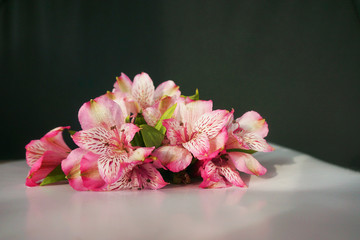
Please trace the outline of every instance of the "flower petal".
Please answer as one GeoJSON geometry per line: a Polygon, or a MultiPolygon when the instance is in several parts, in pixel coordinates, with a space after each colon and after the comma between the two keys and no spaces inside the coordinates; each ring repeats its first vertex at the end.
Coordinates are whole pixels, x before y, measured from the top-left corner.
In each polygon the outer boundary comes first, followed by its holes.
{"type": "Polygon", "coordinates": [[[124,140],[128,143],[130,143],[134,137],[135,134],[140,131],[140,128],[135,125],[136,124],[128,123],[124,123],[126,124],[122,124],[120,131],[120,139],[126,139],[124,140]]]}
{"type": "Polygon", "coordinates": [[[121,124],[124,123],[124,117],[122,111],[120,107],[117,103],[112,100],[105,94],[82,105],[79,111],[78,115],[79,121],[83,130],[84,130],[96,127],[103,127],[109,129],[114,126],[120,127],[121,124]]]}
{"type": "Polygon", "coordinates": [[[31,187],[40,185],[41,181],[58,166],[59,166],[61,162],[64,158],[65,157],[57,152],[50,151],[46,151],[39,160],[35,162],[30,170],[27,178],[26,179],[26,186],[30,186],[31,187]]]}
{"type": "Polygon", "coordinates": [[[172,80],[169,80],[162,83],[155,89],[154,96],[155,102],[165,96],[175,96],[180,97],[179,85],[178,87],[172,80]]]}
{"type": "Polygon", "coordinates": [[[265,174],[267,170],[250,154],[239,152],[230,152],[228,154],[235,166],[239,171],[258,176],[260,175],[264,175],[265,174]]]}
{"type": "Polygon", "coordinates": [[[194,127],[194,131],[197,132],[206,133],[210,139],[211,138],[212,138],[219,134],[219,133],[226,125],[231,115],[228,111],[224,110],[215,110],[215,111],[204,113],[195,123],[194,127]]]}
{"type": "Polygon", "coordinates": [[[102,127],[96,127],[91,129],[80,131],[75,133],[72,137],[75,143],[80,147],[93,152],[93,153],[100,154],[104,154],[112,150],[111,148],[113,144],[112,136],[113,138],[112,132],[111,132],[106,129],[102,127]]]}
{"type": "Polygon", "coordinates": [[[184,126],[181,126],[179,122],[177,120],[173,119],[166,119],[164,120],[163,121],[163,126],[167,129],[166,134],[166,135],[169,140],[171,145],[175,145],[180,144],[186,142],[185,130],[184,126]]]}
{"type": "Polygon", "coordinates": [[[230,163],[225,163],[218,167],[219,173],[221,175],[225,177],[227,181],[228,181],[232,184],[238,187],[247,187],[245,183],[242,180],[239,174],[234,167],[229,164],[230,163]]]}
{"type": "Polygon", "coordinates": [[[158,189],[163,187],[169,184],[165,182],[159,172],[153,165],[149,163],[145,163],[137,166],[129,170],[124,174],[115,182],[109,186],[109,190],[137,189],[139,190],[144,188],[145,189],[158,189]]]}
{"type": "Polygon", "coordinates": [[[45,144],[40,140],[33,140],[28,144],[26,146],[26,158],[27,164],[31,167],[33,166],[35,162],[39,160],[46,150],[45,148],[45,144]]]}
{"type": "Polygon", "coordinates": [[[140,161],[141,162],[145,161],[145,160],[152,152],[155,148],[156,147],[139,147],[134,151],[129,154],[129,156],[128,160],[125,161],[129,163],[140,161]]]}
{"type": "Polygon", "coordinates": [[[86,150],[80,148],[76,148],[78,149],[75,149],[69,154],[67,158],[62,161],[61,164],[62,169],[66,176],[69,182],[70,186],[74,189],[78,191],[84,191],[88,189],[84,186],[83,181],[81,175],[80,166],[80,162],[83,157],[87,152],[86,150]]]}
{"type": "Polygon", "coordinates": [[[132,170],[127,170],[129,171],[124,172],[124,174],[120,176],[120,178],[115,182],[108,186],[106,190],[111,190],[109,191],[118,190],[132,189],[133,186],[131,177],[132,175],[132,170]]]}
{"type": "Polygon", "coordinates": [[[240,144],[240,148],[249,150],[253,150],[261,152],[270,152],[274,150],[275,149],[266,142],[267,141],[258,135],[250,132],[246,132],[242,131],[238,134],[235,130],[234,135],[240,144]]]}
{"type": "Polygon", "coordinates": [[[192,160],[192,156],[190,152],[182,147],[178,146],[162,146],[155,150],[152,155],[156,157],[161,163],[164,166],[168,169],[173,172],[178,172],[184,170],[190,164],[192,160]]]}
{"type": "Polygon", "coordinates": [[[148,74],[143,72],[143,73],[136,75],[133,82],[132,90],[132,94],[133,98],[137,101],[142,109],[146,109],[145,108],[153,105],[154,101],[154,87],[153,82],[149,76],[148,74]]]}
{"type": "Polygon", "coordinates": [[[215,137],[209,140],[210,147],[209,148],[208,154],[208,158],[213,158],[217,156],[220,152],[224,150],[225,146],[225,142],[226,143],[228,138],[228,134],[226,128],[223,128],[219,134],[215,137]]]}
{"type": "Polygon", "coordinates": [[[139,173],[135,175],[140,176],[141,176],[142,187],[145,189],[150,189],[154,190],[159,189],[169,184],[165,182],[160,173],[152,164],[148,163],[137,166],[139,167],[137,168],[139,169],[133,169],[139,173]]]}
{"type": "Polygon", "coordinates": [[[148,107],[143,111],[143,115],[145,120],[147,124],[154,127],[159,120],[161,116],[161,114],[159,110],[157,108],[153,107],[148,107]]]}
{"type": "Polygon", "coordinates": [[[207,134],[203,133],[197,133],[191,140],[182,144],[187,150],[191,152],[194,156],[200,160],[208,158],[208,153],[210,146],[209,140],[207,134]]]}
{"type": "Polygon", "coordinates": [[[31,168],[35,162],[41,158],[45,151],[52,151],[57,153],[64,158],[72,151],[66,144],[63,139],[62,133],[64,129],[69,129],[71,128],[68,126],[65,127],[58,127],[52,130],[47,133],[39,140],[33,140],[25,146],[26,152],[26,157],[27,163],[31,168]]]}
{"type": "Polygon", "coordinates": [[[199,185],[199,187],[204,188],[223,188],[231,186],[219,173],[217,167],[212,161],[209,161],[205,163],[201,169],[201,177],[203,178],[203,182],[199,185]]]}
{"type": "Polygon", "coordinates": [[[256,134],[264,138],[267,136],[269,130],[268,129],[268,125],[265,120],[265,119],[260,116],[260,114],[254,111],[248,111],[235,121],[239,124],[240,128],[244,129],[247,132],[251,132],[256,134]]]}
{"type": "Polygon", "coordinates": [[[122,93],[131,93],[132,86],[132,82],[128,76],[126,74],[122,73],[121,74],[119,77],[116,77],[116,82],[114,84],[114,92],[116,92],[118,91],[122,93]]]}
{"type": "Polygon", "coordinates": [[[80,164],[81,177],[84,185],[87,189],[96,191],[98,190],[102,190],[106,183],[102,178],[99,172],[98,163],[99,155],[95,154],[91,152],[87,152],[82,158],[80,164]]]}
{"type": "Polygon", "coordinates": [[[104,154],[99,157],[98,162],[98,166],[99,172],[102,178],[106,183],[111,184],[118,180],[121,175],[122,173],[123,175],[123,170],[122,163],[127,162],[128,160],[128,154],[125,152],[127,151],[123,151],[119,153],[104,154]]]}
{"type": "Polygon", "coordinates": [[[181,122],[185,124],[186,124],[188,134],[191,135],[193,131],[193,127],[195,122],[205,113],[213,111],[212,110],[213,104],[211,100],[207,101],[199,100],[198,101],[194,101],[187,104],[181,103],[179,103],[179,110],[181,118],[181,122]]]}

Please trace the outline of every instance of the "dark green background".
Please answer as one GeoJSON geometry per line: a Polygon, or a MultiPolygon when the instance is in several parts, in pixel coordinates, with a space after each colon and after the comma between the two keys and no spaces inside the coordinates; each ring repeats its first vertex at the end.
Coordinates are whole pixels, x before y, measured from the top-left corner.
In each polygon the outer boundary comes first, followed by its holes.
{"type": "Polygon", "coordinates": [[[22,1],[9,0],[0,2],[0,44],[1,107],[1,159],[24,159],[24,146],[32,139],[39,138],[49,130],[60,125],[69,125],[78,130],[77,112],[82,103],[111,89],[116,77],[123,71],[131,77],[142,71],[149,73],[156,85],[170,78],[180,85],[183,93],[190,96],[199,87],[201,99],[212,99],[216,108],[234,109],[237,117],[249,110],[255,110],[268,120],[270,130],[267,140],[307,153],[324,160],[360,170],[359,126],[360,112],[360,23],[357,8],[359,1],[344,0],[322,1],[307,0],[235,1],[22,1]]]}

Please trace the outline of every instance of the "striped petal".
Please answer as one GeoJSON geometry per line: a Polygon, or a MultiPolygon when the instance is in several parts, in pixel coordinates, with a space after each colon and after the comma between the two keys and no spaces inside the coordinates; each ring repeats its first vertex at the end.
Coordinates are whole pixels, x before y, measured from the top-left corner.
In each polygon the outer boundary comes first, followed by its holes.
{"type": "Polygon", "coordinates": [[[165,119],[167,120],[163,120],[163,126],[167,129],[166,134],[166,135],[169,140],[171,145],[175,145],[180,144],[186,142],[185,130],[184,126],[181,126],[181,125],[177,120],[173,119],[165,119]]]}
{"type": "Polygon", "coordinates": [[[109,186],[109,190],[114,190],[135,189],[139,190],[142,189],[151,189],[153,190],[161,188],[169,184],[165,182],[159,172],[153,165],[149,163],[145,163],[137,166],[128,171],[123,175],[115,182],[109,186]]]}
{"type": "Polygon", "coordinates": [[[26,158],[27,164],[31,167],[33,166],[35,162],[39,160],[46,150],[45,145],[42,141],[38,140],[33,140],[28,144],[26,146],[26,158]]]}
{"type": "Polygon", "coordinates": [[[72,136],[75,143],[80,147],[100,155],[105,154],[108,152],[112,151],[112,146],[115,144],[113,138],[112,132],[111,132],[106,129],[102,127],[96,127],[91,129],[80,131],[76,133],[72,136]]]}
{"type": "Polygon", "coordinates": [[[225,177],[225,179],[233,185],[239,187],[247,187],[245,183],[242,180],[239,174],[233,166],[227,162],[218,167],[219,173],[221,175],[225,177]]]}
{"type": "Polygon", "coordinates": [[[123,152],[117,153],[105,154],[100,156],[98,160],[98,166],[99,172],[102,178],[106,183],[111,184],[118,180],[119,178],[123,173],[124,168],[122,166],[123,163],[128,161],[128,155],[126,151],[121,151],[123,152]]]}
{"type": "Polygon", "coordinates": [[[203,114],[195,123],[194,127],[194,131],[197,132],[206,133],[210,139],[211,138],[212,138],[219,134],[219,133],[226,125],[231,115],[228,111],[224,110],[216,110],[214,111],[208,112],[203,114]]]}
{"type": "Polygon", "coordinates": [[[58,166],[59,166],[61,162],[64,158],[64,156],[60,155],[56,152],[50,151],[46,151],[42,156],[42,157],[35,162],[32,166],[26,179],[26,186],[30,186],[31,187],[40,185],[41,181],[58,166]]]}
{"type": "Polygon", "coordinates": [[[236,119],[236,122],[239,124],[240,128],[241,128],[247,132],[251,132],[256,134],[263,138],[267,136],[269,130],[268,129],[268,125],[265,120],[265,119],[260,116],[260,114],[254,111],[249,111],[242,115],[240,118],[236,119]]]}
{"type": "Polygon", "coordinates": [[[160,173],[152,164],[148,163],[140,165],[138,167],[134,169],[137,174],[132,173],[134,177],[136,177],[140,176],[141,180],[142,186],[138,186],[141,188],[141,187],[145,189],[150,189],[154,190],[159,189],[169,184],[165,182],[160,173]]]}
{"type": "Polygon", "coordinates": [[[181,118],[181,122],[185,124],[186,122],[187,131],[190,136],[193,132],[194,124],[204,113],[211,112],[212,110],[213,104],[211,100],[207,101],[199,100],[198,101],[194,101],[187,104],[183,103],[179,103],[179,109],[181,118]]]}
{"type": "Polygon", "coordinates": [[[184,170],[190,164],[192,160],[192,156],[190,152],[182,147],[178,146],[162,146],[155,150],[152,155],[156,157],[161,163],[162,165],[168,169],[173,172],[178,172],[184,170]]]}
{"type": "Polygon", "coordinates": [[[202,183],[198,187],[205,188],[223,188],[231,186],[222,176],[220,176],[219,172],[216,165],[211,161],[207,161],[201,169],[201,176],[203,179],[202,183]]]}
{"type": "Polygon", "coordinates": [[[121,110],[120,106],[106,95],[103,95],[82,105],[79,111],[78,115],[79,121],[83,130],[84,130],[96,127],[102,127],[108,129],[114,126],[120,127],[121,124],[124,123],[124,117],[121,110]]]}
{"type": "Polygon", "coordinates": [[[209,140],[207,134],[203,133],[197,133],[191,140],[182,144],[184,148],[185,148],[193,154],[194,156],[200,160],[208,158],[208,153],[210,146],[209,140]]]}
{"type": "Polygon", "coordinates": [[[56,153],[64,159],[72,151],[66,144],[63,139],[62,133],[66,129],[71,129],[67,126],[65,127],[58,127],[52,130],[47,133],[39,140],[33,140],[25,146],[26,152],[26,157],[27,163],[31,168],[35,162],[41,158],[43,154],[47,151],[51,151],[56,153]]]}
{"type": "Polygon", "coordinates": [[[134,137],[135,134],[140,131],[140,130],[141,129],[134,124],[130,123],[126,123],[122,125],[120,131],[120,139],[126,139],[124,140],[128,143],[130,143],[134,137]]]}
{"type": "Polygon", "coordinates": [[[136,75],[133,82],[132,91],[132,95],[135,101],[137,101],[142,109],[144,109],[148,107],[153,105],[154,101],[154,87],[153,82],[149,76],[148,74],[143,72],[143,73],[136,75]]]}
{"type": "Polygon", "coordinates": [[[270,152],[274,150],[275,149],[266,142],[267,141],[258,135],[250,132],[243,132],[237,133],[235,130],[234,135],[237,139],[240,145],[240,148],[244,149],[253,150],[261,152],[270,152]]]}
{"type": "Polygon", "coordinates": [[[267,170],[250,154],[239,152],[230,152],[228,154],[230,158],[235,166],[239,171],[258,176],[260,175],[264,175],[265,174],[267,170]]]}

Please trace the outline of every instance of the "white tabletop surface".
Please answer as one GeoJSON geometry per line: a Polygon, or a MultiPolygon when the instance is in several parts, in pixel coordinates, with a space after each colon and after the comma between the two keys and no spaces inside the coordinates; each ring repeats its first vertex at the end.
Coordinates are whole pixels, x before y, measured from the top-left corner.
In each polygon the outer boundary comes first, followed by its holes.
{"type": "Polygon", "coordinates": [[[257,159],[268,169],[268,173],[262,177],[242,175],[243,179],[248,183],[249,189],[242,189],[234,187],[225,189],[200,189],[196,183],[185,186],[168,186],[159,190],[153,190],[106,192],[77,192],[68,185],[58,185],[30,188],[25,187],[24,182],[29,169],[24,161],[12,161],[0,163],[0,240],[21,239],[47,240],[56,239],[125,239],[184,239],[188,240],[205,239],[273,239],[277,240],[310,239],[360,239],[360,173],[325,163],[305,154],[290,150],[276,145],[276,152],[256,155],[257,159]]]}

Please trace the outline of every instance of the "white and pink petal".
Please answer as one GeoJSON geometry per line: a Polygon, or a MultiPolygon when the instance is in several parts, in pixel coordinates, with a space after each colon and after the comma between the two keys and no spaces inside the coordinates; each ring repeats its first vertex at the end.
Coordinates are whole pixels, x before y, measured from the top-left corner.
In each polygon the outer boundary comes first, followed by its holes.
{"type": "Polygon", "coordinates": [[[203,133],[196,133],[191,140],[184,143],[181,145],[193,154],[195,158],[197,158],[200,160],[206,159],[208,158],[208,154],[210,147],[209,139],[208,138],[207,134],[203,133]]]}
{"type": "Polygon", "coordinates": [[[266,168],[261,165],[251,154],[249,154],[241,152],[229,152],[228,155],[233,163],[234,165],[239,171],[258,176],[263,175],[267,172],[266,168]]]}
{"type": "Polygon", "coordinates": [[[99,172],[102,178],[107,184],[111,184],[118,180],[120,176],[124,173],[124,163],[128,161],[128,155],[126,151],[123,151],[118,153],[112,152],[114,153],[100,155],[100,156],[98,160],[98,166],[99,172]]]}
{"type": "Polygon", "coordinates": [[[116,82],[114,84],[114,88],[113,92],[118,92],[127,94],[131,94],[132,86],[132,82],[128,76],[126,74],[122,73],[121,74],[119,77],[116,77],[116,82]]]}
{"type": "Polygon", "coordinates": [[[172,80],[169,80],[162,83],[155,89],[154,96],[155,101],[160,100],[162,97],[167,96],[173,96],[180,97],[179,85],[178,87],[172,80]]]}
{"type": "Polygon", "coordinates": [[[228,121],[232,114],[230,113],[226,110],[216,110],[214,111],[213,111],[202,114],[200,118],[195,122],[194,127],[194,131],[197,132],[206,133],[210,139],[211,138],[212,138],[219,134],[220,131],[227,125],[228,121]]]}
{"type": "Polygon", "coordinates": [[[188,167],[192,160],[192,156],[190,152],[186,149],[180,146],[163,146],[158,148],[154,151],[152,155],[154,156],[161,162],[162,166],[166,167],[169,170],[173,172],[178,172],[183,170],[187,167],[188,167]]]}
{"type": "Polygon", "coordinates": [[[186,142],[186,134],[185,127],[178,122],[177,120],[173,119],[167,119],[163,120],[163,126],[167,129],[166,134],[167,137],[170,142],[171,145],[175,145],[180,144],[186,142]]]}
{"type": "Polygon", "coordinates": [[[81,160],[80,165],[81,176],[83,183],[83,184],[86,188],[90,190],[95,191],[103,190],[103,189],[106,185],[106,183],[102,178],[99,172],[98,163],[99,155],[95,154],[91,152],[86,152],[88,153],[84,154],[81,160]]]}
{"type": "Polygon", "coordinates": [[[101,127],[97,127],[86,130],[83,130],[75,133],[72,137],[75,143],[80,147],[90,151],[97,154],[105,154],[113,151],[114,145],[116,145],[116,140],[114,140],[114,136],[113,133],[105,128],[101,127]]]}
{"type": "Polygon", "coordinates": [[[79,111],[78,115],[79,121],[83,130],[84,130],[96,127],[101,127],[109,129],[114,126],[120,126],[125,120],[122,110],[116,102],[112,100],[105,94],[95,99],[90,101],[83,104],[79,111]]]}
{"type": "Polygon", "coordinates": [[[143,72],[143,73],[136,75],[133,82],[132,89],[132,95],[135,101],[137,101],[142,109],[144,109],[148,107],[153,105],[154,101],[154,87],[153,82],[149,76],[148,74],[143,72]]]}
{"type": "Polygon", "coordinates": [[[265,119],[260,116],[260,114],[254,111],[248,111],[235,121],[239,124],[240,128],[244,129],[247,132],[251,132],[256,134],[263,138],[267,136],[269,130],[268,129],[268,125],[265,120],[265,119]]]}
{"type": "Polygon", "coordinates": [[[80,165],[81,160],[83,157],[88,151],[85,150],[80,148],[77,148],[72,151],[68,156],[68,157],[61,162],[61,167],[69,182],[70,186],[74,189],[78,191],[84,191],[89,190],[84,186],[83,181],[81,176],[80,165]]]}

